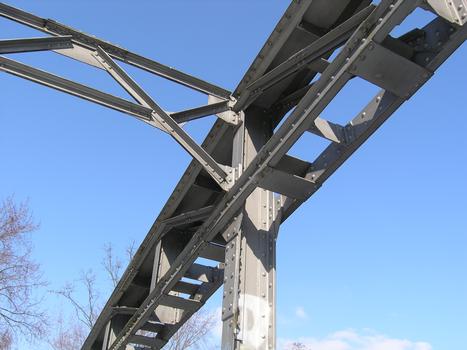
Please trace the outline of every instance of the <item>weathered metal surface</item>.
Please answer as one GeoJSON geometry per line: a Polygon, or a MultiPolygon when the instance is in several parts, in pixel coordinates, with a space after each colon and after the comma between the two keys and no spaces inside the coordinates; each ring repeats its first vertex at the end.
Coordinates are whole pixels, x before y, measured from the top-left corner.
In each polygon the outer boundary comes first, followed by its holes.
{"type": "MultiPolygon", "coordinates": [[[[159,350],[181,326],[223,285],[223,349],[270,349],[275,347],[275,243],[280,225],[305,201],[406,101],[428,81],[436,70],[467,38],[464,13],[465,0],[450,1],[384,0],[374,7],[369,0],[294,0],[232,95],[225,90],[50,20],[46,20],[0,3],[0,15],[50,34],[71,36],[73,47],[57,52],[107,70],[140,104],[136,104],[27,66],[0,56],[0,70],[31,80],[132,115],[171,134],[194,158],[109,299],[82,349],[117,350],[134,344],[159,350]],[[209,98],[207,105],[175,113],[165,113],[112,59],[131,64],[207,94],[209,98]],[[353,120],[342,126],[319,117],[345,85],[356,76],[383,88],[353,120]],[[286,153],[307,132],[330,141],[329,145],[315,160],[300,160],[286,153]],[[434,12],[439,16],[421,29],[413,30],[398,38],[391,37],[390,32],[419,6],[434,12]],[[178,124],[213,114],[219,117],[202,145],[198,146],[184,133],[178,124]]],[[[12,43],[4,52],[17,52],[30,49],[46,49],[47,40],[40,42],[33,40],[12,43]]]]}

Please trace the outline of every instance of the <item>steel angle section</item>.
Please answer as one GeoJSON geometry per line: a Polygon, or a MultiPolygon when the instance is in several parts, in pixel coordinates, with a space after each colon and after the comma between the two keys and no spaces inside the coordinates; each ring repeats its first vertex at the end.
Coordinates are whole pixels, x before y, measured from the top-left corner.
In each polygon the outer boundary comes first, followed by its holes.
{"type": "Polygon", "coordinates": [[[350,70],[351,73],[401,97],[407,98],[431,77],[433,73],[421,66],[399,55],[377,43],[372,40],[366,47],[350,70]]]}
{"type": "Polygon", "coordinates": [[[207,259],[216,261],[222,263],[225,261],[225,247],[223,246],[211,243],[207,243],[205,247],[201,250],[199,256],[207,259]]]}
{"type": "MultiPolygon", "coordinates": [[[[104,48],[111,56],[119,60],[152,73],[185,86],[209,95],[213,95],[225,99],[229,99],[231,93],[222,88],[180,71],[134,53],[115,45],[79,31],[52,20],[39,17],[0,2],[0,16],[7,18],[22,24],[52,35],[72,35],[74,43],[93,51],[100,46],[104,48]]],[[[82,55],[75,55],[76,51],[62,51],[61,53],[81,61],[82,55]]],[[[89,63],[85,59],[83,63],[89,63]]]]}
{"type": "Polygon", "coordinates": [[[186,225],[198,221],[206,219],[211,214],[214,209],[214,206],[208,206],[199,209],[186,212],[180,214],[162,221],[162,224],[168,227],[176,227],[186,225]]]}
{"type": "Polygon", "coordinates": [[[206,283],[213,283],[220,279],[219,278],[221,274],[221,270],[211,267],[195,263],[189,268],[188,268],[184,276],[184,277],[206,283]]]}
{"type": "Polygon", "coordinates": [[[313,182],[299,176],[292,174],[270,167],[264,172],[264,178],[259,181],[259,187],[284,195],[290,198],[299,199],[303,199],[308,197],[312,193],[316,186],[313,182]]]}
{"type": "Polygon", "coordinates": [[[343,126],[333,123],[319,117],[314,120],[314,121],[310,128],[307,131],[321,137],[333,142],[338,143],[345,143],[346,139],[345,130],[343,126]]]}
{"type": "Polygon", "coordinates": [[[157,349],[162,348],[165,344],[166,342],[156,337],[151,337],[140,335],[134,335],[130,337],[130,339],[129,343],[134,344],[140,345],[151,348],[152,349],[157,349]]]}
{"type": "Polygon", "coordinates": [[[191,296],[196,294],[198,291],[200,287],[200,285],[196,284],[194,284],[182,281],[180,281],[176,283],[172,289],[172,291],[189,295],[191,296]]]}
{"type": "Polygon", "coordinates": [[[307,171],[311,166],[312,164],[308,162],[298,158],[285,154],[279,162],[275,167],[278,170],[292,174],[294,174],[302,177],[306,175],[307,171]]]}
{"type": "Polygon", "coordinates": [[[37,38],[16,39],[4,40],[0,40],[0,54],[18,53],[25,52],[44,51],[62,49],[68,49],[73,47],[71,36],[57,36],[59,37],[37,38]]]}
{"type": "Polygon", "coordinates": [[[13,60],[0,56],[0,70],[8,73],[43,85],[84,99],[125,113],[136,117],[146,122],[151,119],[152,110],[131,102],[86,86],[29,66],[13,60]]]}
{"type": "Polygon", "coordinates": [[[221,100],[220,102],[211,103],[207,105],[183,111],[172,113],[169,115],[178,123],[182,123],[187,122],[208,116],[228,111],[230,109],[229,104],[230,101],[221,100]]]}
{"type": "Polygon", "coordinates": [[[186,310],[193,310],[199,307],[201,303],[197,301],[192,299],[187,299],[180,297],[179,297],[172,295],[166,295],[161,298],[160,305],[162,305],[172,307],[177,309],[186,310]]]}

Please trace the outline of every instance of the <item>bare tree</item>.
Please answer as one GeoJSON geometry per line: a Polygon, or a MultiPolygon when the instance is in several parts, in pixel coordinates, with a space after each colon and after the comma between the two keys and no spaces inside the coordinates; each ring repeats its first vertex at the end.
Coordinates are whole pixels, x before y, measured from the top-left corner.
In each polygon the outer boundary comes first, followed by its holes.
{"type": "Polygon", "coordinates": [[[121,276],[122,265],[122,261],[114,254],[113,247],[111,243],[107,243],[104,247],[104,256],[102,261],[102,265],[107,273],[108,276],[114,288],[116,287],[118,283],[121,276]]]}
{"type": "Polygon", "coordinates": [[[8,350],[11,348],[12,344],[12,337],[10,332],[6,331],[0,335],[0,350],[8,350]]]}
{"type": "Polygon", "coordinates": [[[97,319],[101,309],[100,301],[100,297],[95,285],[96,277],[92,270],[82,273],[81,277],[78,281],[84,289],[86,299],[83,303],[75,296],[76,292],[76,284],[68,283],[60,290],[53,292],[64,297],[73,306],[77,319],[89,330],[91,329],[97,319]]]}
{"type": "Polygon", "coordinates": [[[128,264],[132,260],[135,254],[136,249],[135,246],[135,242],[134,239],[128,247],[127,245],[126,252],[128,264]]]}
{"type": "Polygon", "coordinates": [[[100,296],[96,288],[96,276],[92,270],[88,270],[87,272],[83,272],[78,282],[78,286],[82,287],[85,296],[84,300],[80,300],[76,295],[76,283],[67,283],[62,289],[53,292],[63,297],[73,306],[76,318],[68,322],[64,322],[63,317],[59,316],[55,330],[49,343],[54,350],[79,350],[84,342],[87,335],[96,321],[101,309],[100,296]]]}
{"type": "Polygon", "coordinates": [[[212,331],[216,325],[217,313],[213,312],[209,312],[201,310],[191,317],[170,340],[167,344],[164,349],[171,350],[201,349],[206,348],[212,331]]]}
{"type": "MultiPolygon", "coordinates": [[[[112,243],[108,242],[108,243],[104,245],[104,256],[102,260],[102,265],[107,274],[107,276],[110,280],[114,288],[116,287],[121,277],[123,269],[124,263],[115,253],[112,243]]],[[[134,255],[135,251],[135,243],[134,241],[125,249],[126,259],[127,259],[126,264],[128,264],[132,259],[134,255]]]]}
{"type": "Polygon", "coordinates": [[[39,227],[34,223],[27,203],[16,204],[11,196],[0,203],[0,349],[8,349],[17,334],[31,339],[44,336],[46,328],[46,319],[45,314],[40,308],[41,299],[37,295],[39,290],[46,285],[42,278],[38,264],[32,259],[32,245],[28,234],[39,227]]]}
{"type": "MultiPolygon", "coordinates": [[[[96,278],[92,271],[89,271],[83,275],[79,281],[84,290],[86,296],[86,300],[79,300],[76,291],[75,284],[68,284],[60,290],[55,292],[65,298],[73,307],[77,318],[81,322],[66,325],[63,321],[59,319],[58,326],[58,330],[50,344],[54,350],[78,350],[85,339],[85,336],[93,326],[98,316],[101,309],[100,297],[97,291],[95,282],[96,278]]],[[[203,311],[200,311],[187,321],[181,329],[173,336],[164,349],[171,350],[202,349],[207,347],[211,332],[216,324],[217,314],[203,311]]],[[[107,276],[115,287],[120,279],[122,270],[122,261],[116,256],[112,245],[109,243],[104,246],[104,256],[102,262],[102,266],[107,276]]],[[[133,255],[133,245],[126,250],[129,260],[133,255]]]]}
{"type": "Polygon", "coordinates": [[[72,321],[65,323],[62,316],[59,316],[57,321],[56,334],[53,339],[49,342],[50,346],[55,350],[79,350],[84,342],[86,335],[85,328],[80,322],[72,321]]]}

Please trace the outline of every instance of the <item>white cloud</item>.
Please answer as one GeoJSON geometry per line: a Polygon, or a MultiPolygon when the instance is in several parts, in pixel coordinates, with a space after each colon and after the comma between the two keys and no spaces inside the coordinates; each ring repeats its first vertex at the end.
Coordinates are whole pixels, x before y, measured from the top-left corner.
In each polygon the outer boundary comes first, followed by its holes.
{"type": "Polygon", "coordinates": [[[296,342],[302,343],[305,347],[306,350],[432,350],[432,346],[428,343],[424,342],[416,342],[404,339],[390,338],[384,335],[369,331],[359,332],[351,330],[345,330],[336,332],[324,338],[304,338],[293,340],[279,340],[279,349],[287,350],[288,349],[293,349],[292,344],[296,342]]]}
{"type": "Polygon", "coordinates": [[[307,319],[308,319],[308,316],[304,308],[302,307],[297,307],[295,311],[295,316],[302,320],[307,319]]]}

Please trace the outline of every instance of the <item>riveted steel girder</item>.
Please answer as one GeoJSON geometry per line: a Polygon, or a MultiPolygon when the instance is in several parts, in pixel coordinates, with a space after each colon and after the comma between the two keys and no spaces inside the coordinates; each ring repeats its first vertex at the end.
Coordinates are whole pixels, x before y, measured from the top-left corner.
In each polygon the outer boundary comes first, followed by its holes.
{"type": "MultiPolygon", "coordinates": [[[[0,4],[0,15],[54,35],[72,35],[72,47],[57,52],[107,70],[140,104],[135,104],[5,58],[0,57],[0,69],[5,71],[135,116],[169,133],[197,159],[191,163],[112,294],[84,344],[82,349],[117,350],[132,344],[157,349],[162,348],[185,322],[223,285],[223,349],[269,349],[275,347],[275,241],[280,225],[305,201],[404,103],[428,81],[436,70],[467,38],[467,27],[463,15],[465,0],[448,2],[431,0],[383,0],[375,7],[367,0],[330,0],[324,1],[294,0],[231,97],[227,91],[55,22],[0,4]],[[174,113],[165,112],[118,66],[114,58],[155,73],[209,95],[208,105],[174,113]],[[382,89],[357,116],[341,126],[319,116],[346,84],[358,76],[382,89]],[[312,161],[297,159],[286,153],[306,133],[323,138],[330,143],[317,158],[312,161]],[[178,124],[213,114],[219,116],[202,147],[191,143],[178,124]],[[389,34],[419,6],[440,15],[423,28],[414,30],[395,39],[389,34]],[[224,186],[228,171],[231,184],[224,186]]],[[[45,49],[46,42],[13,42],[15,50],[45,49]]]]}

